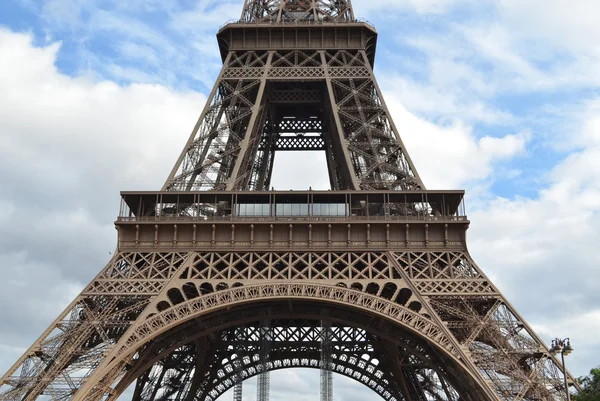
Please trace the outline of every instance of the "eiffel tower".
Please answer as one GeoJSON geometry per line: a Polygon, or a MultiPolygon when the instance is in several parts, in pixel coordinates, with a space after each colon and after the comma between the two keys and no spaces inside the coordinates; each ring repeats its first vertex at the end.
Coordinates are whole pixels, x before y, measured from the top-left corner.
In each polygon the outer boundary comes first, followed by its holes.
{"type": "Polygon", "coordinates": [[[160,192],[124,192],[117,221],[118,249],[110,262],[0,380],[0,400],[114,401],[132,386],[134,401],[212,401],[234,387],[236,400],[241,398],[241,381],[259,375],[260,401],[268,397],[269,371],[302,366],[322,370],[322,398],[331,400],[331,374],[335,372],[360,382],[387,401],[449,400],[453,401],[566,400],[560,363],[467,253],[466,240],[467,220],[463,200],[464,192],[426,190],[398,134],[373,73],[378,32],[368,23],[355,18],[350,0],[245,0],[240,20],[223,26],[217,34],[223,66],[195,128],[160,192]],[[277,191],[270,189],[275,153],[281,151],[324,151],[331,191],[277,191]]]}

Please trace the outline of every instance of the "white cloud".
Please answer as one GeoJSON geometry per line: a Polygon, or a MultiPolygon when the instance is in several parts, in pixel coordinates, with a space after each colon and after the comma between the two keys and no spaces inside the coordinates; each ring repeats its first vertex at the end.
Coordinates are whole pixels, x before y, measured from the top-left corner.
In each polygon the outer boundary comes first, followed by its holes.
{"type": "Polygon", "coordinates": [[[0,223],[7,220],[12,216],[15,211],[15,208],[13,204],[8,202],[9,201],[0,201],[0,223]]]}
{"type": "MultiPolygon", "coordinates": [[[[521,133],[509,134],[499,137],[482,136],[478,138],[470,125],[458,119],[453,119],[449,124],[437,124],[420,117],[409,111],[405,105],[411,104],[410,99],[421,96],[418,92],[403,86],[402,80],[385,79],[387,86],[384,92],[384,96],[394,121],[407,148],[426,187],[430,189],[456,189],[482,181],[493,181],[493,168],[496,163],[508,160],[525,152],[528,136],[521,133]],[[398,91],[397,87],[403,87],[407,91],[398,91]]],[[[276,189],[305,189],[310,186],[314,189],[324,189],[329,187],[325,157],[321,152],[290,152],[277,155],[275,163],[273,185],[276,189]],[[297,178],[290,182],[290,172],[296,172],[297,178]]],[[[435,100],[432,100],[432,107],[435,107],[435,100]]]]}
{"type": "Polygon", "coordinates": [[[470,0],[394,0],[382,2],[376,1],[354,0],[353,5],[356,14],[360,14],[362,13],[369,14],[375,11],[380,12],[383,10],[397,9],[401,11],[414,11],[420,14],[442,14],[446,12],[454,6],[463,3],[468,3],[470,0]]]}
{"type": "Polygon", "coordinates": [[[600,27],[597,22],[600,18],[600,9],[596,0],[580,0],[576,1],[562,0],[552,0],[541,2],[534,0],[499,0],[499,7],[503,15],[513,28],[517,29],[517,34],[525,35],[535,38],[538,43],[546,43],[552,46],[560,46],[570,51],[586,53],[592,52],[598,55],[600,51],[600,27]]]}
{"type": "MultiPolygon", "coordinates": [[[[581,0],[570,6],[566,0],[551,0],[551,2],[504,0],[499,2],[454,1],[442,2],[433,8],[446,13],[446,17],[427,19],[413,14],[421,11],[417,5],[410,1],[363,4],[354,8],[389,7],[387,15],[378,10],[373,14],[385,34],[394,36],[401,49],[382,50],[378,66],[387,75],[386,88],[391,78],[406,107],[411,111],[435,120],[450,117],[477,124],[482,123],[489,126],[522,125],[534,120],[538,123],[555,118],[554,114],[542,105],[540,100],[559,91],[579,91],[600,86],[600,27],[596,23],[600,9],[594,0],[581,0]],[[523,102],[523,111],[506,101],[506,97],[514,99],[514,105],[523,102]],[[449,12],[457,10],[460,4],[460,18],[449,12]],[[392,30],[390,15],[397,19],[392,30]],[[497,105],[506,105],[507,110],[497,105]]],[[[572,107],[573,98],[563,95],[552,102],[560,111],[572,107]]],[[[554,135],[561,129],[547,121],[547,131],[554,135]]],[[[425,8],[437,3],[423,2],[425,8]]],[[[537,137],[549,133],[534,132],[537,137]]]]}
{"type": "Polygon", "coordinates": [[[597,254],[597,243],[600,235],[600,139],[598,135],[599,101],[594,101],[587,107],[587,117],[580,122],[578,131],[571,133],[574,142],[586,142],[586,146],[571,154],[551,171],[545,179],[547,184],[534,199],[520,197],[512,200],[498,197],[488,202],[473,204],[471,210],[470,248],[477,261],[499,286],[506,296],[524,312],[525,318],[535,325],[548,340],[550,336],[570,336],[576,343],[589,345],[585,353],[574,353],[572,358],[577,374],[583,374],[591,367],[597,365],[600,348],[598,341],[598,311],[600,307],[600,273],[597,254]]]}
{"type": "Polygon", "coordinates": [[[431,61],[437,66],[430,66],[428,82],[423,84],[397,74],[385,74],[378,77],[381,82],[385,82],[385,93],[392,93],[411,112],[435,120],[459,119],[471,123],[484,123],[505,126],[513,122],[515,118],[508,112],[491,108],[478,97],[479,90],[473,88],[480,85],[477,82],[477,73],[469,73],[467,68],[453,61],[440,59],[431,61]],[[443,82],[436,77],[443,73],[434,71],[436,69],[447,71],[443,82]],[[468,75],[472,79],[467,79],[468,75]]]}
{"type": "MultiPolygon", "coordinates": [[[[596,86],[600,85],[600,75],[597,66],[600,61],[600,28],[597,23],[600,13],[596,0],[584,0],[573,2],[562,0],[554,0],[543,2],[532,0],[501,0],[497,6],[498,14],[493,22],[490,21],[463,26],[465,38],[476,46],[482,54],[497,66],[507,79],[512,73],[514,88],[524,90],[553,90],[557,88],[585,87],[591,85],[596,86]]],[[[499,78],[497,85],[504,81],[499,78]]],[[[510,90],[512,86],[504,87],[510,90]]]]}
{"type": "Polygon", "coordinates": [[[216,42],[215,33],[221,24],[230,18],[238,18],[243,5],[231,2],[227,3],[205,0],[190,4],[178,1],[137,0],[124,2],[97,2],[86,0],[29,0],[23,5],[39,15],[47,37],[62,36],[68,44],[67,56],[71,68],[79,74],[89,74],[97,77],[125,82],[159,83],[175,87],[193,87],[200,83],[209,88],[220,67],[220,56],[216,42]],[[159,18],[139,18],[155,15],[159,18]]]}
{"type": "Polygon", "coordinates": [[[386,101],[403,140],[427,188],[432,189],[453,189],[460,188],[479,180],[492,179],[493,166],[495,162],[509,159],[525,151],[527,135],[519,134],[509,134],[496,138],[485,136],[479,138],[472,132],[472,127],[459,120],[455,120],[445,125],[438,125],[416,116],[408,111],[398,95],[384,92],[386,101]]]}
{"type": "Polygon", "coordinates": [[[327,171],[327,164],[324,152],[281,152],[277,155],[276,153],[271,184],[276,190],[306,190],[310,187],[314,190],[327,190],[331,188],[327,171]],[[292,174],[294,179],[290,180],[292,174]]]}
{"type": "Polygon", "coordinates": [[[541,334],[550,338],[562,333],[571,337],[575,343],[578,351],[583,351],[592,347],[600,347],[600,336],[594,336],[589,333],[600,333],[600,309],[584,310],[578,315],[565,316],[559,321],[549,321],[544,324],[535,325],[536,330],[541,334]]]}
{"type": "Polygon", "coordinates": [[[0,81],[3,91],[0,123],[3,127],[0,140],[8,145],[4,163],[13,163],[23,173],[35,173],[41,184],[50,182],[61,185],[73,180],[93,188],[96,183],[90,181],[93,177],[124,182],[136,182],[138,186],[155,185],[168,171],[169,160],[175,160],[205,101],[204,96],[193,93],[175,93],[162,86],[136,84],[126,87],[120,87],[110,81],[94,82],[84,78],[70,78],[57,72],[54,63],[59,46],[55,44],[44,48],[32,48],[29,36],[0,31],[0,63],[2,70],[0,81]]]}
{"type": "Polygon", "coordinates": [[[144,44],[140,44],[133,41],[125,41],[117,45],[118,50],[122,56],[132,59],[137,59],[145,64],[149,63],[153,65],[159,64],[159,58],[156,51],[153,47],[144,44]]]}
{"type": "MultiPolygon", "coordinates": [[[[58,72],[55,65],[59,45],[55,44],[42,48],[32,47],[32,36],[0,29],[0,148],[0,271],[3,278],[0,282],[0,303],[2,307],[0,338],[3,349],[27,347],[107,262],[115,245],[115,235],[112,225],[118,209],[118,192],[125,189],[155,189],[162,184],[187,138],[205,101],[205,96],[195,93],[176,93],[162,86],[135,84],[123,88],[109,81],[95,82],[85,78],[71,78],[58,72]]],[[[12,354],[2,353],[0,361],[12,360],[12,354]]]]}
{"type": "Polygon", "coordinates": [[[90,7],[90,0],[47,0],[44,4],[42,12],[45,17],[52,20],[57,23],[75,25],[82,23],[81,16],[85,9],[90,7]]]}

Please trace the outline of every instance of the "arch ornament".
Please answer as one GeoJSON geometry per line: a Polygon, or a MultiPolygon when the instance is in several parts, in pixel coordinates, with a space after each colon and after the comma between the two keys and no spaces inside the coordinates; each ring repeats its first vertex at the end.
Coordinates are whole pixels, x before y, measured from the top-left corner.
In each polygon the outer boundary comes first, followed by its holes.
{"type": "Polygon", "coordinates": [[[146,319],[137,323],[118,343],[107,359],[107,364],[86,384],[94,394],[104,393],[121,376],[125,365],[142,346],[158,336],[190,320],[224,309],[230,309],[243,304],[292,300],[297,300],[336,305],[356,310],[363,314],[376,316],[391,322],[429,342],[458,365],[463,367],[466,374],[476,381],[469,368],[465,366],[461,352],[436,321],[407,307],[375,295],[340,286],[306,282],[279,282],[248,285],[225,289],[193,298],[157,313],[148,315],[146,319]]]}
{"type": "MultiPolygon", "coordinates": [[[[371,360],[362,359],[351,355],[344,355],[339,359],[333,360],[331,368],[333,372],[351,379],[367,387],[387,401],[404,401],[397,398],[400,394],[391,392],[390,383],[384,371],[371,360]]],[[[201,399],[209,401],[215,401],[226,392],[235,386],[234,374],[239,374],[245,381],[261,373],[257,354],[247,358],[241,358],[246,362],[234,373],[232,362],[225,365],[216,373],[220,376],[216,385],[204,393],[195,395],[195,399],[201,399]]],[[[320,357],[304,357],[283,357],[268,361],[265,366],[267,372],[292,368],[299,368],[320,369],[320,357]]],[[[158,388],[163,383],[157,382],[152,384],[158,388]]]]}
{"type": "MultiPolygon", "coordinates": [[[[366,386],[386,401],[402,401],[404,398],[401,392],[392,392],[396,384],[390,382],[395,378],[373,358],[362,358],[350,354],[342,353],[334,357],[331,362],[331,368],[332,372],[342,375],[366,386]]],[[[320,369],[320,357],[282,357],[266,362],[266,371],[272,371],[290,368],[307,368],[320,369]]],[[[233,365],[231,363],[223,367],[223,372],[228,372],[220,379],[218,384],[206,394],[211,398],[205,398],[212,401],[216,400],[235,385],[233,365]]],[[[258,357],[243,358],[251,363],[242,364],[242,368],[238,374],[245,380],[260,374],[258,357]]]]}
{"type": "Polygon", "coordinates": [[[119,355],[129,355],[146,342],[160,334],[188,320],[219,309],[232,307],[250,301],[254,302],[296,299],[319,301],[350,306],[367,313],[377,315],[391,320],[410,331],[420,335],[447,353],[460,363],[460,352],[438,323],[408,308],[383,298],[339,286],[309,283],[266,283],[262,284],[243,286],[219,291],[189,300],[158,313],[148,317],[145,321],[134,327],[117,351],[119,355]]]}
{"type": "MultiPolygon", "coordinates": [[[[168,397],[179,400],[195,399],[213,401],[235,384],[236,380],[244,380],[257,374],[261,368],[259,358],[261,322],[265,308],[246,305],[224,313],[214,313],[201,321],[206,330],[198,331],[199,320],[191,320],[163,333],[137,353],[138,359],[132,363],[127,376],[115,389],[111,400],[115,399],[138,377],[143,377],[136,387],[137,401],[150,401],[147,395],[170,388],[168,397]],[[197,382],[195,389],[171,387],[171,381],[161,381],[164,373],[170,378],[179,377],[178,382],[197,382]],[[193,356],[208,355],[208,360],[193,356]]],[[[463,371],[438,349],[415,334],[412,334],[387,320],[358,315],[347,308],[325,307],[333,328],[332,339],[333,351],[332,355],[333,371],[362,383],[386,400],[401,401],[405,399],[399,384],[404,371],[408,372],[427,394],[446,394],[447,400],[456,400],[465,390],[466,378],[463,371]]],[[[281,303],[271,309],[271,325],[272,351],[266,367],[268,371],[294,367],[319,368],[323,305],[312,304],[295,304],[303,313],[290,318],[287,303],[281,303]],[[304,350],[298,356],[298,349],[304,350]]],[[[464,399],[470,401],[483,399],[473,396],[464,399]]]]}

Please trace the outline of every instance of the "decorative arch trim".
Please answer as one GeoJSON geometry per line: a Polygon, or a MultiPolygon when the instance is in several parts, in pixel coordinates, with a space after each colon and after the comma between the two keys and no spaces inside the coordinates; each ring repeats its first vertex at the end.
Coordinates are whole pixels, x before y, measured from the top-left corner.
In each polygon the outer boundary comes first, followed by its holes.
{"type": "MultiPolygon", "coordinates": [[[[336,359],[332,361],[332,372],[346,377],[366,386],[385,400],[396,400],[395,395],[390,392],[383,374],[385,373],[372,361],[345,355],[345,360],[340,360],[336,359]]],[[[320,369],[320,360],[315,358],[297,357],[298,358],[278,359],[267,362],[267,371],[274,371],[291,368],[297,368],[320,369]]],[[[227,374],[226,380],[222,380],[220,385],[210,392],[211,399],[215,400],[235,385],[231,374],[227,374]]],[[[244,365],[242,369],[239,373],[245,381],[261,373],[257,367],[258,363],[244,365]]]]}
{"type": "Polygon", "coordinates": [[[213,312],[253,302],[296,300],[322,302],[355,309],[364,313],[382,317],[419,336],[433,345],[463,368],[465,372],[477,381],[461,359],[461,352],[436,322],[406,307],[380,297],[344,287],[326,284],[279,282],[275,283],[264,283],[231,288],[204,295],[179,304],[149,317],[131,329],[113,351],[111,360],[93,381],[85,385],[94,387],[101,380],[108,385],[123,367],[123,363],[144,344],[163,333],[185,322],[213,312]]]}
{"type": "Polygon", "coordinates": [[[460,363],[459,352],[451,340],[437,323],[408,308],[383,298],[343,287],[323,284],[301,283],[266,283],[261,284],[238,287],[212,293],[184,302],[154,315],[134,328],[118,350],[117,354],[123,357],[134,351],[147,341],[180,324],[208,313],[249,302],[254,302],[295,299],[309,301],[318,301],[353,307],[367,313],[381,316],[394,322],[429,341],[460,363]]]}

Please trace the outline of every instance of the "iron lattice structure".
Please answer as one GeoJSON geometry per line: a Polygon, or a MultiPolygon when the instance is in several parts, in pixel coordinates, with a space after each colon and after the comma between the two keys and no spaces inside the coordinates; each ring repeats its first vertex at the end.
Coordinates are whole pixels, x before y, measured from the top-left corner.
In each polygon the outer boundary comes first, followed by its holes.
{"type": "MultiPolygon", "coordinates": [[[[257,394],[256,401],[269,401],[270,391],[270,379],[268,366],[270,353],[271,349],[272,335],[271,331],[269,330],[270,326],[270,320],[264,320],[258,333],[258,337],[260,344],[258,348],[259,368],[259,372],[257,383],[257,394]]],[[[264,315],[268,315],[271,313],[269,308],[264,315]]]]}
{"type": "Polygon", "coordinates": [[[232,387],[241,399],[241,380],[263,374],[261,394],[265,397],[269,371],[291,367],[323,368],[322,397],[331,398],[331,371],[357,380],[388,401],[454,401],[563,400],[565,391],[559,362],[550,354],[546,346],[469,256],[465,238],[469,222],[463,207],[463,191],[426,191],[393,123],[372,71],[377,34],[369,24],[355,20],[350,1],[246,0],[240,21],[224,26],[217,35],[224,64],[196,126],[161,192],[124,192],[117,222],[119,248],[109,263],[0,380],[0,401],[33,401],[45,395],[56,401],[114,401],[130,386],[135,386],[134,401],[181,401],[214,400],[232,387]],[[269,191],[276,151],[324,150],[332,191],[269,191]]]}
{"type": "Polygon", "coordinates": [[[333,352],[332,335],[331,322],[327,320],[323,320],[321,323],[322,334],[321,335],[321,357],[320,361],[321,365],[320,376],[320,401],[333,401],[333,376],[332,378],[333,366],[332,362],[333,352]]]}
{"type": "Polygon", "coordinates": [[[240,22],[249,23],[312,23],[335,22],[345,23],[354,21],[354,15],[352,9],[351,2],[346,0],[268,0],[262,1],[250,0],[246,0],[244,6],[240,22]]]}

